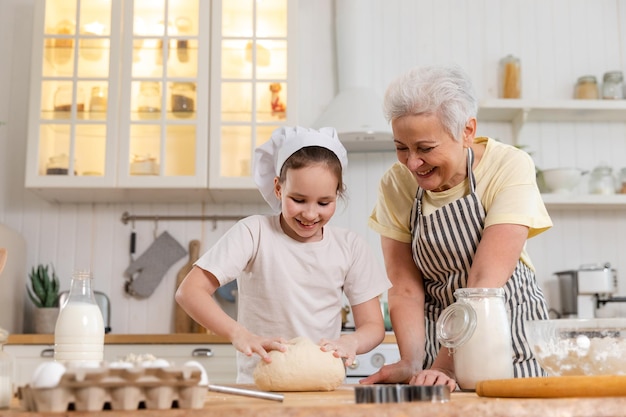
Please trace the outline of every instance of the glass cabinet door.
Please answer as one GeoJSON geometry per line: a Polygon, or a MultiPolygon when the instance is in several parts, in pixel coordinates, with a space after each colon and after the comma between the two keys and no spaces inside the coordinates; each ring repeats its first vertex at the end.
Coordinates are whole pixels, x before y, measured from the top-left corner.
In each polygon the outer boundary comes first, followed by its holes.
{"type": "Polygon", "coordinates": [[[124,34],[125,56],[122,79],[122,120],[120,156],[120,182],[129,187],[199,186],[207,187],[208,123],[208,21],[209,15],[208,2],[200,0],[135,0],[127,3],[125,27],[131,28],[124,34]]]}
{"type": "Polygon", "coordinates": [[[48,0],[39,2],[36,8],[36,26],[41,36],[34,38],[41,42],[41,48],[33,47],[33,67],[40,71],[31,92],[31,115],[29,137],[29,161],[27,173],[27,184],[38,185],[51,184],[105,186],[113,184],[115,179],[114,154],[116,148],[110,139],[117,126],[110,116],[112,112],[108,104],[109,91],[116,91],[117,85],[109,70],[117,60],[112,52],[118,48],[118,38],[112,35],[120,30],[113,17],[120,12],[109,0],[48,0]]]}
{"type": "Polygon", "coordinates": [[[293,79],[293,66],[294,53],[288,60],[288,41],[292,40],[295,27],[293,20],[297,9],[294,0],[231,0],[219,2],[215,5],[212,39],[213,46],[211,92],[212,107],[211,120],[211,161],[209,181],[212,188],[256,188],[251,179],[252,159],[254,148],[268,140],[273,130],[282,125],[292,124],[296,116],[295,101],[289,91],[288,80],[293,79]]]}

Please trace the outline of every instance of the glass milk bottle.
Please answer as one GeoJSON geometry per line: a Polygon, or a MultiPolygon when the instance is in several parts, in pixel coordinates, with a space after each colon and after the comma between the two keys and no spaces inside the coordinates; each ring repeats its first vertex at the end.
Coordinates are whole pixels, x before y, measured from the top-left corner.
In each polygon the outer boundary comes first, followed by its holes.
{"type": "Polygon", "coordinates": [[[457,383],[462,390],[475,390],[477,381],[495,379],[506,379],[514,377],[513,366],[513,354],[510,325],[504,301],[504,290],[500,288],[462,288],[454,292],[457,301],[443,311],[437,322],[437,335],[439,342],[450,350],[454,357],[454,366],[457,383]]]}
{"type": "Polygon", "coordinates": [[[103,360],[104,340],[104,325],[102,313],[95,299],[92,287],[92,276],[89,271],[78,270],[73,273],[69,294],[59,313],[55,328],[54,339],[54,360],[70,364],[85,365],[96,365],[103,360]]]}
{"type": "Polygon", "coordinates": [[[8,409],[10,406],[11,400],[13,396],[13,388],[12,384],[13,378],[13,360],[10,354],[3,351],[3,346],[6,342],[8,337],[8,332],[0,328],[0,409],[8,409]]]}

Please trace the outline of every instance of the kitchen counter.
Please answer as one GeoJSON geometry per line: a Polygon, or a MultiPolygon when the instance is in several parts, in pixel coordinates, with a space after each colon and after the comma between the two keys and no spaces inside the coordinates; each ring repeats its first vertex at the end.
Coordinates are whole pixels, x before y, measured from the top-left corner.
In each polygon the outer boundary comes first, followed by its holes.
{"type": "MultiPolygon", "coordinates": [[[[43,413],[36,413],[37,417],[57,417],[61,415],[70,416],[110,417],[114,415],[121,415],[129,417],[187,417],[266,417],[357,417],[374,416],[397,417],[426,416],[430,415],[455,417],[478,416],[497,417],[501,416],[514,417],[545,417],[590,416],[599,417],[623,415],[626,408],[626,397],[594,398],[528,399],[482,398],[473,393],[458,392],[452,393],[450,402],[445,403],[415,402],[391,404],[355,404],[353,386],[345,385],[332,392],[305,392],[285,393],[285,402],[279,402],[213,392],[207,392],[204,407],[196,410],[180,409],[123,411],[117,412],[109,410],[93,412],[43,413]]],[[[0,410],[0,417],[29,417],[36,414],[21,411],[19,402],[15,398],[10,410],[0,410]]],[[[250,386],[242,386],[246,388],[255,388],[250,386]]]]}
{"type": "MultiPolygon", "coordinates": [[[[224,337],[206,333],[178,333],[174,334],[105,334],[105,344],[229,344],[228,339],[224,337]]],[[[40,345],[45,344],[50,345],[54,344],[54,334],[10,334],[8,338],[7,344],[35,344],[40,345]]],[[[385,337],[383,343],[396,343],[395,337],[392,332],[388,332],[385,337]]]]}

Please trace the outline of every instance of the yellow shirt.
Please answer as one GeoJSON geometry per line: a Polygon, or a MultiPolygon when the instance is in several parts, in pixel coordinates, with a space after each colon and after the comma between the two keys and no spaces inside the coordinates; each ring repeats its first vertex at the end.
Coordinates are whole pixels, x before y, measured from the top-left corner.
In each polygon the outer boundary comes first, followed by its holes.
{"type": "MultiPolygon", "coordinates": [[[[489,138],[480,137],[475,139],[475,144],[484,144],[486,148],[484,154],[474,170],[476,181],[476,192],[486,212],[485,228],[495,224],[519,224],[529,227],[528,239],[552,227],[552,223],[542,199],[536,183],[535,167],[531,157],[524,151],[489,138]]],[[[383,176],[380,183],[378,201],[368,221],[369,227],[383,236],[406,243],[411,243],[410,222],[410,215],[418,186],[415,178],[405,165],[397,162],[383,176]]],[[[425,191],[422,203],[422,213],[427,216],[437,209],[468,194],[469,190],[469,178],[451,189],[441,192],[425,191]]],[[[520,259],[533,270],[535,270],[524,247],[520,259]]]]}

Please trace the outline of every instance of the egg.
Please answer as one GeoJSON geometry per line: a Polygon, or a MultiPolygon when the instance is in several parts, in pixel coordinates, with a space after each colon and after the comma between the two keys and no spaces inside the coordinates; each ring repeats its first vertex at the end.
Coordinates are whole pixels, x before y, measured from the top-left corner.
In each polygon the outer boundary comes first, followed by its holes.
{"type": "Polygon", "coordinates": [[[129,362],[119,361],[114,361],[109,364],[109,367],[113,369],[128,369],[133,368],[133,364],[129,362]]]}
{"type": "Polygon", "coordinates": [[[196,361],[189,361],[185,362],[184,366],[189,367],[194,367],[198,368],[201,372],[201,378],[198,384],[199,385],[204,386],[208,386],[209,384],[209,380],[208,375],[205,368],[198,362],[196,361]]]}
{"type": "Polygon", "coordinates": [[[38,366],[34,372],[31,383],[32,388],[52,388],[57,386],[66,370],[66,367],[62,364],[58,362],[44,362],[38,366]]]}
{"type": "Polygon", "coordinates": [[[160,368],[169,367],[171,364],[166,360],[161,358],[157,358],[157,359],[145,361],[141,362],[140,366],[147,368],[160,368]]]}

